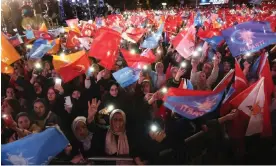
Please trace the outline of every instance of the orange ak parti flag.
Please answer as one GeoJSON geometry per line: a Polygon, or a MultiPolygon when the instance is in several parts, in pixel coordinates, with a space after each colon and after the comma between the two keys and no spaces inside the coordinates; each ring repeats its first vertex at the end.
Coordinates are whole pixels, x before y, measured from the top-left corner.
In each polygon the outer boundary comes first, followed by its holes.
{"type": "Polygon", "coordinates": [[[85,55],[85,51],[83,50],[75,53],[74,53],[66,55],[53,55],[53,65],[55,70],[58,71],[60,68],[65,66],[71,63],[72,63],[82,56],[84,53],[85,55]]]}
{"type": "Polygon", "coordinates": [[[85,74],[89,67],[90,67],[90,63],[88,57],[85,52],[80,57],[73,62],[68,64],[68,65],[62,67],[56,72],[59,73],[64,83],[66,83],[70,81],[76,77],[80,75],[85,74]]]}
{"type": "Polygon", "coordinates": [[[39,31],[46,32],[48,32],[48,30],[45,24],[46,23],[43,23],[40,28],[39,31]]]}
{"type": "Polygon", "coordinates": [[[11,65],[11,64],[20,59],[20,55],[19,54],[12,45],[6,38],[3,34],[2,32],[1,35],[1,61],[7,64],[7,65],[11,65]]]}
{"type": "Polygon", "coordinates": [[[12,67],[1,61],[1,73],[10,74],[12,74],[14,71],[13,67],[12,67]]]}
{"type": "Polygon", "coordinates": [[[55,39],[49,42],[52,44],[54,41],[55,43],[54,47],[50,50],[49,49],[48,54],[55,54],[59,51],[61,46],[60,39],[61,38],[56,38],[58,39],[55,39]]]}

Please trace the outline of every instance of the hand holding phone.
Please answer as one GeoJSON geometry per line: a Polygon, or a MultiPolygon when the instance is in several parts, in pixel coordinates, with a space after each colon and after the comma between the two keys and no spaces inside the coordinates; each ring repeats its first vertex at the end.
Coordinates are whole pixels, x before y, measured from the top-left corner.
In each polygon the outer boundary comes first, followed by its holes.
{"type": "Polygon", "coordinates": [[[55,81],[55,86],[61,86],[61,84],[62,80],[60,78],[56,78],[55,81]]]}
{"type": "Polygon", "coordinates": [[[69,106],[67,107],[72,107],[73,105],[71,99],[71,97],[70,96],[66,96],[65,98],[64,96],[65,101],[65,105],[69,106]]]}
{"type": "Polygon", "coordinates": [[[9,114],[4,113],[2,116],[2,118],[7,127],[13,128],[11,127],[16,127],[16,124],[11,115],[9,114]]]}

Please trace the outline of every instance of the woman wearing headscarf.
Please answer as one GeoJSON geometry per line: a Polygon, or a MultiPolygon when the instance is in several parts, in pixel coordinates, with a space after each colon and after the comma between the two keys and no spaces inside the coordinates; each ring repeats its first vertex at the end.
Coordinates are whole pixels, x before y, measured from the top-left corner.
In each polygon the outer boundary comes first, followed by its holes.
{"type": "Polygon", "coordinates": [[[13,128],[16,132],[10,137],[9,142],[13,142],[26,136],[33,133],[37,133],[41,131],[41,128],[37,125],[32,122],[29,116],[26,112],[21,112],[16,116],[16,120],[17,126],[16,126],[13,128]]]}
{"type": "MultiPolygon", "coordinates": [[[[76,139],[77,140],[72,142],[73,149],[73,153],[76,155],[73,160],[76,160],[82,158],[86,158],[96,156],[104,156],[104,147],[105,143],[104,134],[104,130],[101,129],[95,124],[94,117],[100,104],[100,101],[97,102],[97,100],[93,98],[91,104],[88,100],[88,116],[87,118],[82,116],[75,118],[71,126],[76,139]]],[[[74,161],[75,163],[80,162],[78,161],[74,161]]]]}
{"type": "MultiPolygon", "coordinates": [[[[128,136],[127,137],[126,124],[126,117],[125,113],[121,110],[119,109],[115,109],[110,115],[110,126],[106,133],[105,146],[105,152],[107,155],[114,156],[127,156],[125,157],[135,156],[132,151],[131,142],[128,136]]],[[[133,164],[133,162],[131,161],[117,161],[116,164],[119,165],[123,165],[121,164],[128,165],[133,164]]]]}
{"type": "MultiPolygon", "coordinates": [[[[100,110],[105,109],[111,106],[113,106],[114,109],[122,109],[126,110],[126,100],[124,100],[125,98],[121,92],[119,92],[119,84],[114,81],[109,81],[108,88],[108,93],[103,96],[102,104],[100,106],[100,110]]],[[[108,116],[99,114],[99,116],[97,117],[100,123],[100,124],[104,125],[108,125],[109,123],[108,116]]]]}
{"type": "Polygon", "coordinates": [[[70,128],[70,126],[73,120],[67,111],[65,110],[64,105],[65,101],[64,100],[64,96],[60,93],[61,92],[55,89],[57,88],[51,87],[48,89],[47,96],[46,100],[50,111],[54,113],[58,116],[60,120],[60,124],[63,131],[67,133],[67,132],[71,131],[70,128]]]}

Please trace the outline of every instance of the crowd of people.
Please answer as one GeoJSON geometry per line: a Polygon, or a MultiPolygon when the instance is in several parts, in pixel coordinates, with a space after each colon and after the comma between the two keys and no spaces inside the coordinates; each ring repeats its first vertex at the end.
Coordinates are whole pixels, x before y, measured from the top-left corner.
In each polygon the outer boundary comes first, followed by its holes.
{"type": "MultiPolygon", "coordinates": [[[[202,55],[199,61],[181,56],[174,46],[165,40],[165,33],[163,33],[157,47],[153,51],[155,55],[155,62],[151,64],[149,68],[140,72],[138,81],[125,88],[120,86],[112,74],[128,65],[121,53],[118,53],[118,57],[112,71],[98,64],[98,60],[93,57],[89,57],[90,62],[93,72],[87,72],[78,76],[71,81],[60,84],[56,83],[56,78],[61,78],[53,64],[53,58],[51,54],[46,54],[40,59],[30,59],[26,57],[28,50],[24,43],[15,47],[23,58],[11,64],[15,72],[9,74],[1,73],[2,105],[1,114],[10,115],[14,123],[7,125],[2,119],[1,136],[2,144],[10,143],[34,133],[42,132],[48,126],[59,126],[70,143],[52,162],[58,161],[64,164],[92,164],[88,157],[103,156],[112,157],[116,156],[133,158],[133,161],[111,161],[96,162],[96,164],[125,164],[129,165],[136,164],[140,165],[149,164],[276,164],[275,157],[276,108],[275,104],[276,88],[273,89],[272,99],[270,107],[271,121],[273,132],[273,136],[264,138],[257,134],[238,140],[229,137],[225,126],[238,116],[240,110],[235,109],[229,110],[227,114],[220,116],[219,112],[221,104],[211,113],[193,120],[188,119],[164,107],[162,88],[179,87],[183,78],[190,80],[194,90],[206,91],[213,90],[231,69],[235,69],[235,59],[231,54],[226,42],[220,45],[214,53],[214,58],[210,60],[204,52],[198,52],[202,55]],[[192,136],[203,131],[202,135],[189,139],[192,136]],[[185,68],[181,65],[183,61],[187,62],[185,68]],[[69,96],[70,103],[66,102],[69,96]]],[[[250,58],[241,55],[238,60],[248,82],[248,86],[252,85],[259,79],[259,75],[250,72],[255,60],[267,51],[271,69],[271,74],[275,85],[276,75],[276,68],[274,44],[253,53],[250,58]]],[[[4,21],[8,27],[10,19],[17,29],[22,29],[18,12],[22,11],[25,16],[32,13],[28,13],[28,3],[21,8],[15,4],[10,4],[9,12],[2,6],[4,21]]],[[[123,40],[120,47],[138,52],[144,51],[139,45],[151,34],[147,31],[144,36],[136,43],[123,40]]],[[[195,46],[203,45],[204,41],[197,36],[195,46]]],[[[187,26],[187,20],[178,28],[177,33],[187,26]]],[[[194,9],[180,9],[187,12],[185,17],[190,18],[189,12],[194,9]]],[[[48,10],[50,17],[58,12],[48,10]]],[[[41,12],[34,3],[36,14],[41,12]]],[[[159,29],[152,24],[146,28],[159,29]]],[[[66,41],[66,37],[62,34],[61,41],[66,41]]],[[[243,5],[244,10],[254,10],[243,5]]],[[[77,51],[74,49],[68,50],[72,53],[77,51]]],[[[265,11],[272,15],[274,11],[265,11]]],[[[209,8],[210,12],[215,8],[209,8]]],[[[140,11],[128,11],[135,13],[140,11]]],[[[65,49],[65,43],[61,43],[65,49]]],[[[207,47],[211,50],[211,44],[207,47]]],[[[59,53],[65,50],[60,49],[59,53]]]]}

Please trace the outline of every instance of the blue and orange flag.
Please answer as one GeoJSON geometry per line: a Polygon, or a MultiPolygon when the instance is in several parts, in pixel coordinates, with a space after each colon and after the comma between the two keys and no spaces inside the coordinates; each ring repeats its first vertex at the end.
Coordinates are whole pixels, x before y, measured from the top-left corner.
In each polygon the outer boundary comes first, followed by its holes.
{"type": "Polygon", "coordinates": [[[188,119],[195,119],[204,116],[204,115],[214,111],[217,108],[221,101],[224,93],[224,90],[214,92],[210,91],[205,91],[191,90],[175,88],[169,88],[168,92],[164,98],[164,106],[173,111],[188,119]]]}
{"type": "Polygon", "coordinates": [[[7,64],[8,65],[9,65],[20,59],[20,55],[19,54],[15,49],[13,46],[3,34],[2,32],[1,34],[1,61],[7,64]]]}

